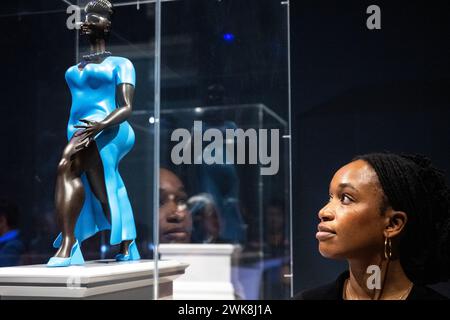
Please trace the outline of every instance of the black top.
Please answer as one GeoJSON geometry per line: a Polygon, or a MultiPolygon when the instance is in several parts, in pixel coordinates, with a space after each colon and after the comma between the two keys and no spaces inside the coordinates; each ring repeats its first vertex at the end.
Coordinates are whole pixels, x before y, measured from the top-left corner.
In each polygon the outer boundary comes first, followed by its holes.
{"type": "MultiPolygon", "coordinates": [[[[300,300],[343,300],[343,297],[342,297],[345,280],[349,278],[349,271],[346,271],[339,276],[335,281],[325,285],[315,288],[303,291],[296,295],[293,299],[300,300]]],[[[413,285],[412,289],[406,299],[407,300],[448,300],[448,298],[444,296],[432,289],[425,286],[413,285]]]]}

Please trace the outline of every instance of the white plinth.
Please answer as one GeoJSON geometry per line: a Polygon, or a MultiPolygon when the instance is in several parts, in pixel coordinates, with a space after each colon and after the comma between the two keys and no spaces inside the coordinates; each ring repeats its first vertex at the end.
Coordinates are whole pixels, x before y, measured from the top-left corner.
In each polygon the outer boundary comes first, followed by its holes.
{"type": "Polygon", "coordinates": [[[241,247],[229,244],[160,244],[159,249],[162,259],[176,260],[190,265],[186,270],[185,274],[176,279],[173,284],[173,299],[204,300],[213,300],[217,299],[224,300],[231,300],[235,299],[235,292],[232,280],[232,262],[236,253],[240,252],[241,247]]]}
{"type": "MultiPolygon", "coordinates": [[[[37,265],[0,268],[0,299],[146,299],[154,299],[154,275],[155,265],[153,260],[144,260],[129,262],[117,262],[112,260],[87,261],[84,266],[74,266],[59,268],[50,268],[45,265],[37,265]]],[[[188,265],[175,261],[158,261],[159,275],[159,298],[171,298],[174,279],[183,274],[188,265]]]]}

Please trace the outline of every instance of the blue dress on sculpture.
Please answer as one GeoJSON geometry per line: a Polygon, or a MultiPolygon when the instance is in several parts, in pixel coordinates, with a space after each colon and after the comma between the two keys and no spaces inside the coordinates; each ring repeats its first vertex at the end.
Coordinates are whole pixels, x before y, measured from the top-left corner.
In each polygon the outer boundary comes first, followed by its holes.
{"type": "MultiPolygon", "coordinates": [[[[118,125],[105,129],[94,138],[96,142],[103,165],[105,182],[109,207],[111,215],[111,226],[106,218],[100,203],[91,190],[85,173],[81,177],[85,191],[85,200],[75,227],[75,236],[80,243],[100,230],[111,229],[110,245],[118,244],[124,240],[132,240],[136,238],[136,232],[132,210],[125,186],[118,170],[119,162],[133,147],[135,139],[135,134],[129,123],[125,121],[118,125]]],[[[80,119],[101,121],[117,108],[115,94],[117,85],[125,83],[135,86],[135,73],[133,65],[128,59],[120,57],[110,56],[98,64],[91,63],[86,65],[81,71],[76,64],[67,70],[65,77],[72,95],[72,105],[67,130],[67,135],[69,142],[77,130],[74,125],[83,125],[80,119]]],[[[62,238],[61,233],[55,241],[54,246],[59,248],[62,238]]]]}

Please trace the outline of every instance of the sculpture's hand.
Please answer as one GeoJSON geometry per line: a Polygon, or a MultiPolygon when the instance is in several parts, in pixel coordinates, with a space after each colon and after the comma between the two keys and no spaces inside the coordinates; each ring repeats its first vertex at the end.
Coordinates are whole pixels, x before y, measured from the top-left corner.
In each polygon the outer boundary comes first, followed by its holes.
{"type": "Polygon", "coordinates": [[[104,129],[105,129],[105,125],[101,122],[93,121],[84,119],[80,119],[79,121],[84,123],[87,125],[78,125],[74,126],[75,128],[80,129],[84,129],[80,134],[80,141],[75,148],[77,150],[84,149],[82,148],[87,148],[94,139],[95,136],[104,129]]]}

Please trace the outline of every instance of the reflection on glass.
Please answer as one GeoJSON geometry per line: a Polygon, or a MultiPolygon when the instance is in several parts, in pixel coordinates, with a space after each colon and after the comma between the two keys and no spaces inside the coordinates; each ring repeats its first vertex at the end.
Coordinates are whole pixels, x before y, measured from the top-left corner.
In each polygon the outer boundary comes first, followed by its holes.
{"type": "Polygon", "coordinates": [[[159,239],[160,243],[189,243],[191,239],[192,227],[192,218],[191,214],[188,210],[187,203],[187,196],[182,182],[174,173],[166,169],[160,169],[160,185],[159,216],[159,239]]]}
{"type": "Polygon", "coordinates": [[[211,195],[204,193],[202,193],[191,197],[188,201],[193,218],[193,229],[192,242],[197,243],[223,243],[227,242],[220,236],[222,222],[221,224],[220,216],[218,212],[218,208],[211,195]]]}
{"type": "MultiPolygon", "coordinates": [[[[183,128],[194,134],[194,121],[202,121],[201,134],[210,128],[224,132],[228,129],[280,129],[280,136],[290,134],[288,126],[287,29],[286,2],[266,0],[195,0],[163,1],[161,51],[161,118],[156,120],[154,112],[154,36],[155,14],[154,3],[148,1],[137,4],[125,1],[114,1],[116,15],[127,19],[115,19],[109,42],[112,55],[128,57],[136,68],[137,84],[133,113],[129,121],[137,137],[132,153],[121,161],[120,172],[125,183],[135,216],[139,250],[143,258],[152,258],[153,244],[153,206],[153,177],[160,172],[153,172],[154,124],[159,121],[161,128],[161,166],[170,170],[172,175],[167,186],[161,185],[160,216],[161,242],[218,244],[227,243],[243,246],[241,254],[234,262],[233,279],[237,296],[243,299],[286,298],[288,294],[274,287],[282,282],[289,286],[286,258],[290,249],[288,234],[290,186],[288,182],[289,162],[287,139],[280,139],[280,171],[274,176],[260,176],[260,164],[184,164],[176,167],[169,158],[172,147],[171,134],[176,128],[183,128]],[[282,206],[271,203],[275,195],[282,206]]],[[[59,152],[65,144],[63,133],[69,110],[68,92],[63,79],[60,83],[52,80],[62,79],[66,66],[74,63],[75,57],[88,51],[83,42],[74,48],[75,32],[53,27],[56,18],[62,26],[67,19],[65,1],[44,4],[34,1],[21,5],[21,11],[33,12],[43,9],[54,13],[35,15],[20,15],[21,19],[0,16],[4,28],[17,28],[23,35],[33,29],[32,41],[18,44],[10,37],[5,39],[5,47],[17,47],[17,50],[3,52],[6,61],[14,61],[4,67],[23,81],[18,111],[12,110],[12,119],[19,120],[27,128],[18,139],[32,145],[28,150],[22,150],[14,165],[5,166],[15,175],[4,183],[11,190],[15,190],[25,218],[21,227],[28,252],[22,259],[26,263],[44,263],[52,249],[51,240],[58,233],[54,223],[53,186],[56,178],[54,170],[59,160],[59,152]],[[47,64],[38,64],[27,58],[31,48],[47,64]],[[52,30],[57,42],[41,42],[41,36],[52,30]],[[34,70],[40,77],[39,81],[30,77],[28,70],[34,70]],[[23,110],[27,111],[28,119],[23,119],[23,110]],[[34,165],[29,166],[29,158],[34,165]]],[[[113,258],[118,249],[107,246],[109,233],[96,235],[82,244],[86,259],[113,258]]],[[[14,122],[4,124],[9,131],[14,131],[14,122]]],[[[89,0],[71,1],[84,7],[89,0]]],[[[225,147],[216,151],[225,155],[229,152],[225,147]]]]}
{"type": "MultiPolygon", "coordinates": [[[[290,196],[288,140],[280,137],[290,135],[289,129],[287,39],[287,7],[284,2],[262,0],[182,1],[164,2],[162,14],[161,72],[161,166],[174,170],[184,183],[186,192],[189,196],[188,207],[192,217],[192,229],[191,242],[212,246],[216,244],[231,244],[239,248],[240,255],[233,256],[232,281],[236,297],[243,299],[273,298],[280,299],[289,297],[290,278],[285,277],[290,270],[289,215],[289,200],[290,196]],[[278,130],[280,139],[274,149],[279,148],[279,170],[273,175],[261,175],[261,168],[269,167],[260,162],[260,130],[278,130]],[[189,133],[190,138],[187,146],[190,162],[175,164],[171,156],[173,148],[180,142],[172,139],[172,133],[180,128],[189,133]],[[227,140],[226,131],[255,130],[256,134],[242,142],[235,136],[227,140]],[[245,149],[244,163],[236,163],[239,148],[245,149]],[[205,133],[212,129],[217,134],[209,141],[204,140],[205,133]],[[223,138],[219,147],[207,147],[219,137],[223,138]],[[257,163],[250,160],[250,152],[255,152],[257,163]],[[234,161],[214,161],[233,157],[234,161]],[[199,145],[196,135],[202,137],[199,145]]],[[[146,114],[147,120],[153,114],[146,114]]]]}

